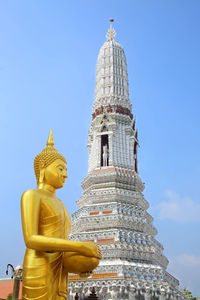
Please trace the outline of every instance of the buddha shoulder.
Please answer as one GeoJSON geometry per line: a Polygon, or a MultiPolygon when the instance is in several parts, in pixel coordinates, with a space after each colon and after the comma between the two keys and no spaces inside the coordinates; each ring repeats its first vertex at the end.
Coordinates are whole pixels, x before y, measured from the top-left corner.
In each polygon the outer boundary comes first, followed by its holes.
{"type": "Polygon", "coordinates": [[[36,200],[38,199],[39,201],[40,196],[40,192],[39,190],[35,190],[31,189],[32,190],[26,190],[22,195],[21,200],[24,201],[32,200],[36,200]]]}

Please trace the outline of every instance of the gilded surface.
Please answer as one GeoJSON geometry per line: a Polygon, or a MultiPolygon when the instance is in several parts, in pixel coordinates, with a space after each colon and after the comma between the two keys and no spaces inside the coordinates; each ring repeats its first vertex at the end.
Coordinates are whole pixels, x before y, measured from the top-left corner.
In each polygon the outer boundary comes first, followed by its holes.
{"type": "Polygon", "coordinates": [[[70,217],[62,201],[56,197],[56,189],[61,188],[64,184],[67,175],[66,160],[54,147],[52,131],[47,142],[47,147],[35,158],[34,165],[37,182],[37,190],[27,190],[22,196],[21,203],[22,226],[25,244],[27,248],[24,256],[23,273],[23,300],[28,299],[52,300],[65,299],[67,294],[68,272],[78,274],[81,276],[88,276],[92,271],[98,265],[101,258],[101,253],[98,247],[94,243],[84,242],[77,242],[68,240],[69,235],[71,228],[71,222],[70,217]]]}

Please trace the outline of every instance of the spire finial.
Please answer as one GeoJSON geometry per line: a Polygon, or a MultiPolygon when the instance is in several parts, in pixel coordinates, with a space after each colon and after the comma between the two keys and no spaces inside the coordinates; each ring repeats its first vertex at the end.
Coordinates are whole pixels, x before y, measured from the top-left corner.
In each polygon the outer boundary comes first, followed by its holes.
{"type": "Polygon", "coordinates": [[[110,19],[110,27],[106,35],[107,40],[113,40],[116,35],[116,33],[114,29],[112,28],[112,24],[114,21],[114,19],[110,19]]]}
{"type": "Polygon", "coordinates": [[[51,128],[50,132],[47,142],[46,146],[47,144],[47,147],[52,146],[54,146],[54,142],[52,129],[51,128]]]}

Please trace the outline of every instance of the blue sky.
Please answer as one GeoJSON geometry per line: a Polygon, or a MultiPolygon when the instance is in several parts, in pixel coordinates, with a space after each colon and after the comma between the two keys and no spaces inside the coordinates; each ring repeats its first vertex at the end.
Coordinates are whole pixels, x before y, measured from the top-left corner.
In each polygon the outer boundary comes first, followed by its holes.
{"type": "Polygon", "coordinates": [[[144,194],[150,205],[149,211],[154,218],[154,224],[158,231],[158,240],[164,245],[164,253],[169,259],[169,271],[180,280],[182,285],[192,291],[194,295],[200,295],[200,287],[198,281],[200,274],[200,241],[199,237],[200,223],[200,206],[199,191],[200,169],[199,150],[200,146],[199,131],[200,94],[199,90],[200,82],[200,2],[196,0],[191,1],[181,0],[123,0],[46,1],[10,1],[0,1],[0,108],[1,170],[0,174],[1,190],[0,232],[1,240],[0,276],[5,277],[6,263],[23,264],[24,244],[21,230],[20,209],[20,198],[23,191],[36,186],[33,168],[33,158],[44,148],[51,126],[54,133],[55,146],[67,158],[69,177],[64,188],[57,192],[72,214],[77,208],[75,202],[81,195],[81,182],[87,174],[88,155],[87,150],[87,136],[91,118],[92,106],[94,99],[95,71],[98,52],[105,39],[111,17],[115,19],[114,27],[117,33],[116,39],[122,44],[127,58],[129,79],[130,96],[139,132],[139,170],[146,187],[144,194]]]}

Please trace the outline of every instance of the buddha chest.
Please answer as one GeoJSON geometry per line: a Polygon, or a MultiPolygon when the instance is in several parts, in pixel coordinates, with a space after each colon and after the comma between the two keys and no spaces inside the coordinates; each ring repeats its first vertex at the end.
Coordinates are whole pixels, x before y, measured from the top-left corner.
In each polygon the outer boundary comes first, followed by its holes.
{"type": "Polygon", "coordinates": [[[63,203],[57,198],[53,197],[49,197],[45,195],[43,195],[41,199],[40,217],[39,234],[51,237],[64,238],[66,237],[66,218],[65,209],[63,203]]]}

